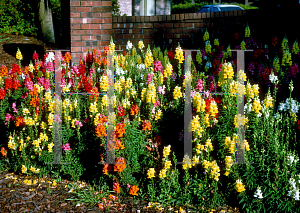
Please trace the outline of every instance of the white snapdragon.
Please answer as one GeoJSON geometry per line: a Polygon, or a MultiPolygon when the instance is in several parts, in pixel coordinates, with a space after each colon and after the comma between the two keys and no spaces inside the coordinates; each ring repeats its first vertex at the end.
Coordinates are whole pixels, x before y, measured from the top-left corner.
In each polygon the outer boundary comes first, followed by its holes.
{"type": "Polygon", "coordinates": [[[130,50],[131,48],[132,50],[133,45],[129,40],[127,43],[126,49],[130,50]]]}
{"type": "Polygon", "coordinates": [[[260,188],[261,187],[258,187],[256,192],[254,193],[254,197],[258,197],[256,198],[261,199],[263,198],[262,192],[260,188]]]}
{"type": "Polygon", "coordinates": [[[51,61],[55,60],[55,57],[53,52],[49,52],[48,55],[47,59],[46,57],[46,62],[53,62],[51,61]]]}

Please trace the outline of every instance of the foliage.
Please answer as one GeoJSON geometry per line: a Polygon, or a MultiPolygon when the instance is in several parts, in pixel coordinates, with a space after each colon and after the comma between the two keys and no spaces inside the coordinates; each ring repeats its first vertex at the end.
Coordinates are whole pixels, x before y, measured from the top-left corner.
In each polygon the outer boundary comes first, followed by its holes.
{"type": "Polygon", "coordinates": [[[0,32],[3,33],[13,34],[28,35],[37,36],[36,32],[37,28],[34,24],[35,17],[35,13],[31,6],[30,2],[26,1],[18,0],[11,1],[7,0],[1,0],[0,3],[0,32]]]}
{"type": "MultiPolygon", "coordinates": [[[[172,9],[171,13],[173,14],[188,13],[196,13],[202,7],[206,5],[210,5],[214,3],[210,2],[199,2],[198,4],[196,0],[194,4],[192,4],[189,2],[181,3],[172,5],[172,9]]],[[[230,4],[239,6],[245,10],[256,9],[258,9],[258,7],[256,7],[249,5],[238,4],[230,3],[221,3],[224,4],[230,4]]],[[[215,3],[216,6],[219,3],[215,3]]]]}

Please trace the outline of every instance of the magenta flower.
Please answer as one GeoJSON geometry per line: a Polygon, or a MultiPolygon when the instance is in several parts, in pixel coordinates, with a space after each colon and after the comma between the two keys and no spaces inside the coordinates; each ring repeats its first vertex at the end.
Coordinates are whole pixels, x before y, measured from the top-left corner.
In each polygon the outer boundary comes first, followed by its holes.
{"type": "Polygon", "coordinates": [[[89,122],[89,118],[85,118],[87,119],[83,119],[85,120],[82,122],[87,123],[89,122]]]}
{"type": "Polygon", "coordinates": [[[18,112],[16,108],[16,104],[14,103],[13,102],[12,107],[14,110],[13,112],[17,113],[18,112]]]}
{"type": "Polygon", "coordinates": [[[165,90],[164,92],[165,88],[165,85],[162,86],[164,87],[158,86],[158,92],[161,94],[165,94],[165,90]]]}
{"type": "Polygon", "coordinates": [[[161,71],[163,67],[161,63],[161,61],[155,61],[154,64],[154,71],[156,72],[157,71],[161,71]]]}
{"type": "Polygon", "coordinates": [[[24,99],[28,96],[28,92],[27,92],[23,94],[22,97],[24,99]]]}
{"type": "Polygon", "coordinates": [[[149,84],[152,80],[154,84],[154,74],[148,74],[147,80],[146,84],[149,84]]]}
{"type": "Polygon", "coordinates": [[[70,144],[68,143],[64,145],[62,145],[62,147],[64,150],[65,151],[70,151],[71,149],[70,148],[70,144]]]}

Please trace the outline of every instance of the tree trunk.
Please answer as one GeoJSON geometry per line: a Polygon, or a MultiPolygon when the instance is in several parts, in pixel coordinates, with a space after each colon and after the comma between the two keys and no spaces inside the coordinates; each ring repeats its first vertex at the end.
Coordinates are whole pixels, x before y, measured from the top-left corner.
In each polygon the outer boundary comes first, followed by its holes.
{"type": "Polygon", "coordinates": [[[52,13],[50,5],[50,0],[40,0],[39,3],[39,20],[41,24],[41,27],[44,38],[46,42],[55,43],[54,27],[53,26],[52,13]]]}

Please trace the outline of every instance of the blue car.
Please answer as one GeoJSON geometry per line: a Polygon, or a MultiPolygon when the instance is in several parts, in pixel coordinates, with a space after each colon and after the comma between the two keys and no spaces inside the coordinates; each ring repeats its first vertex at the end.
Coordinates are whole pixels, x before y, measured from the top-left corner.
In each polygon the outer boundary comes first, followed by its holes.
{"type": "Polygon", "coordinates": [[[220,4],[216,5],[206,5],[202,7],[198,12],[197,10],[197,13],[208,12],[214,12],[227,11],[240,10],[244,10],[244,9],[236,5],[220,4]]]}

